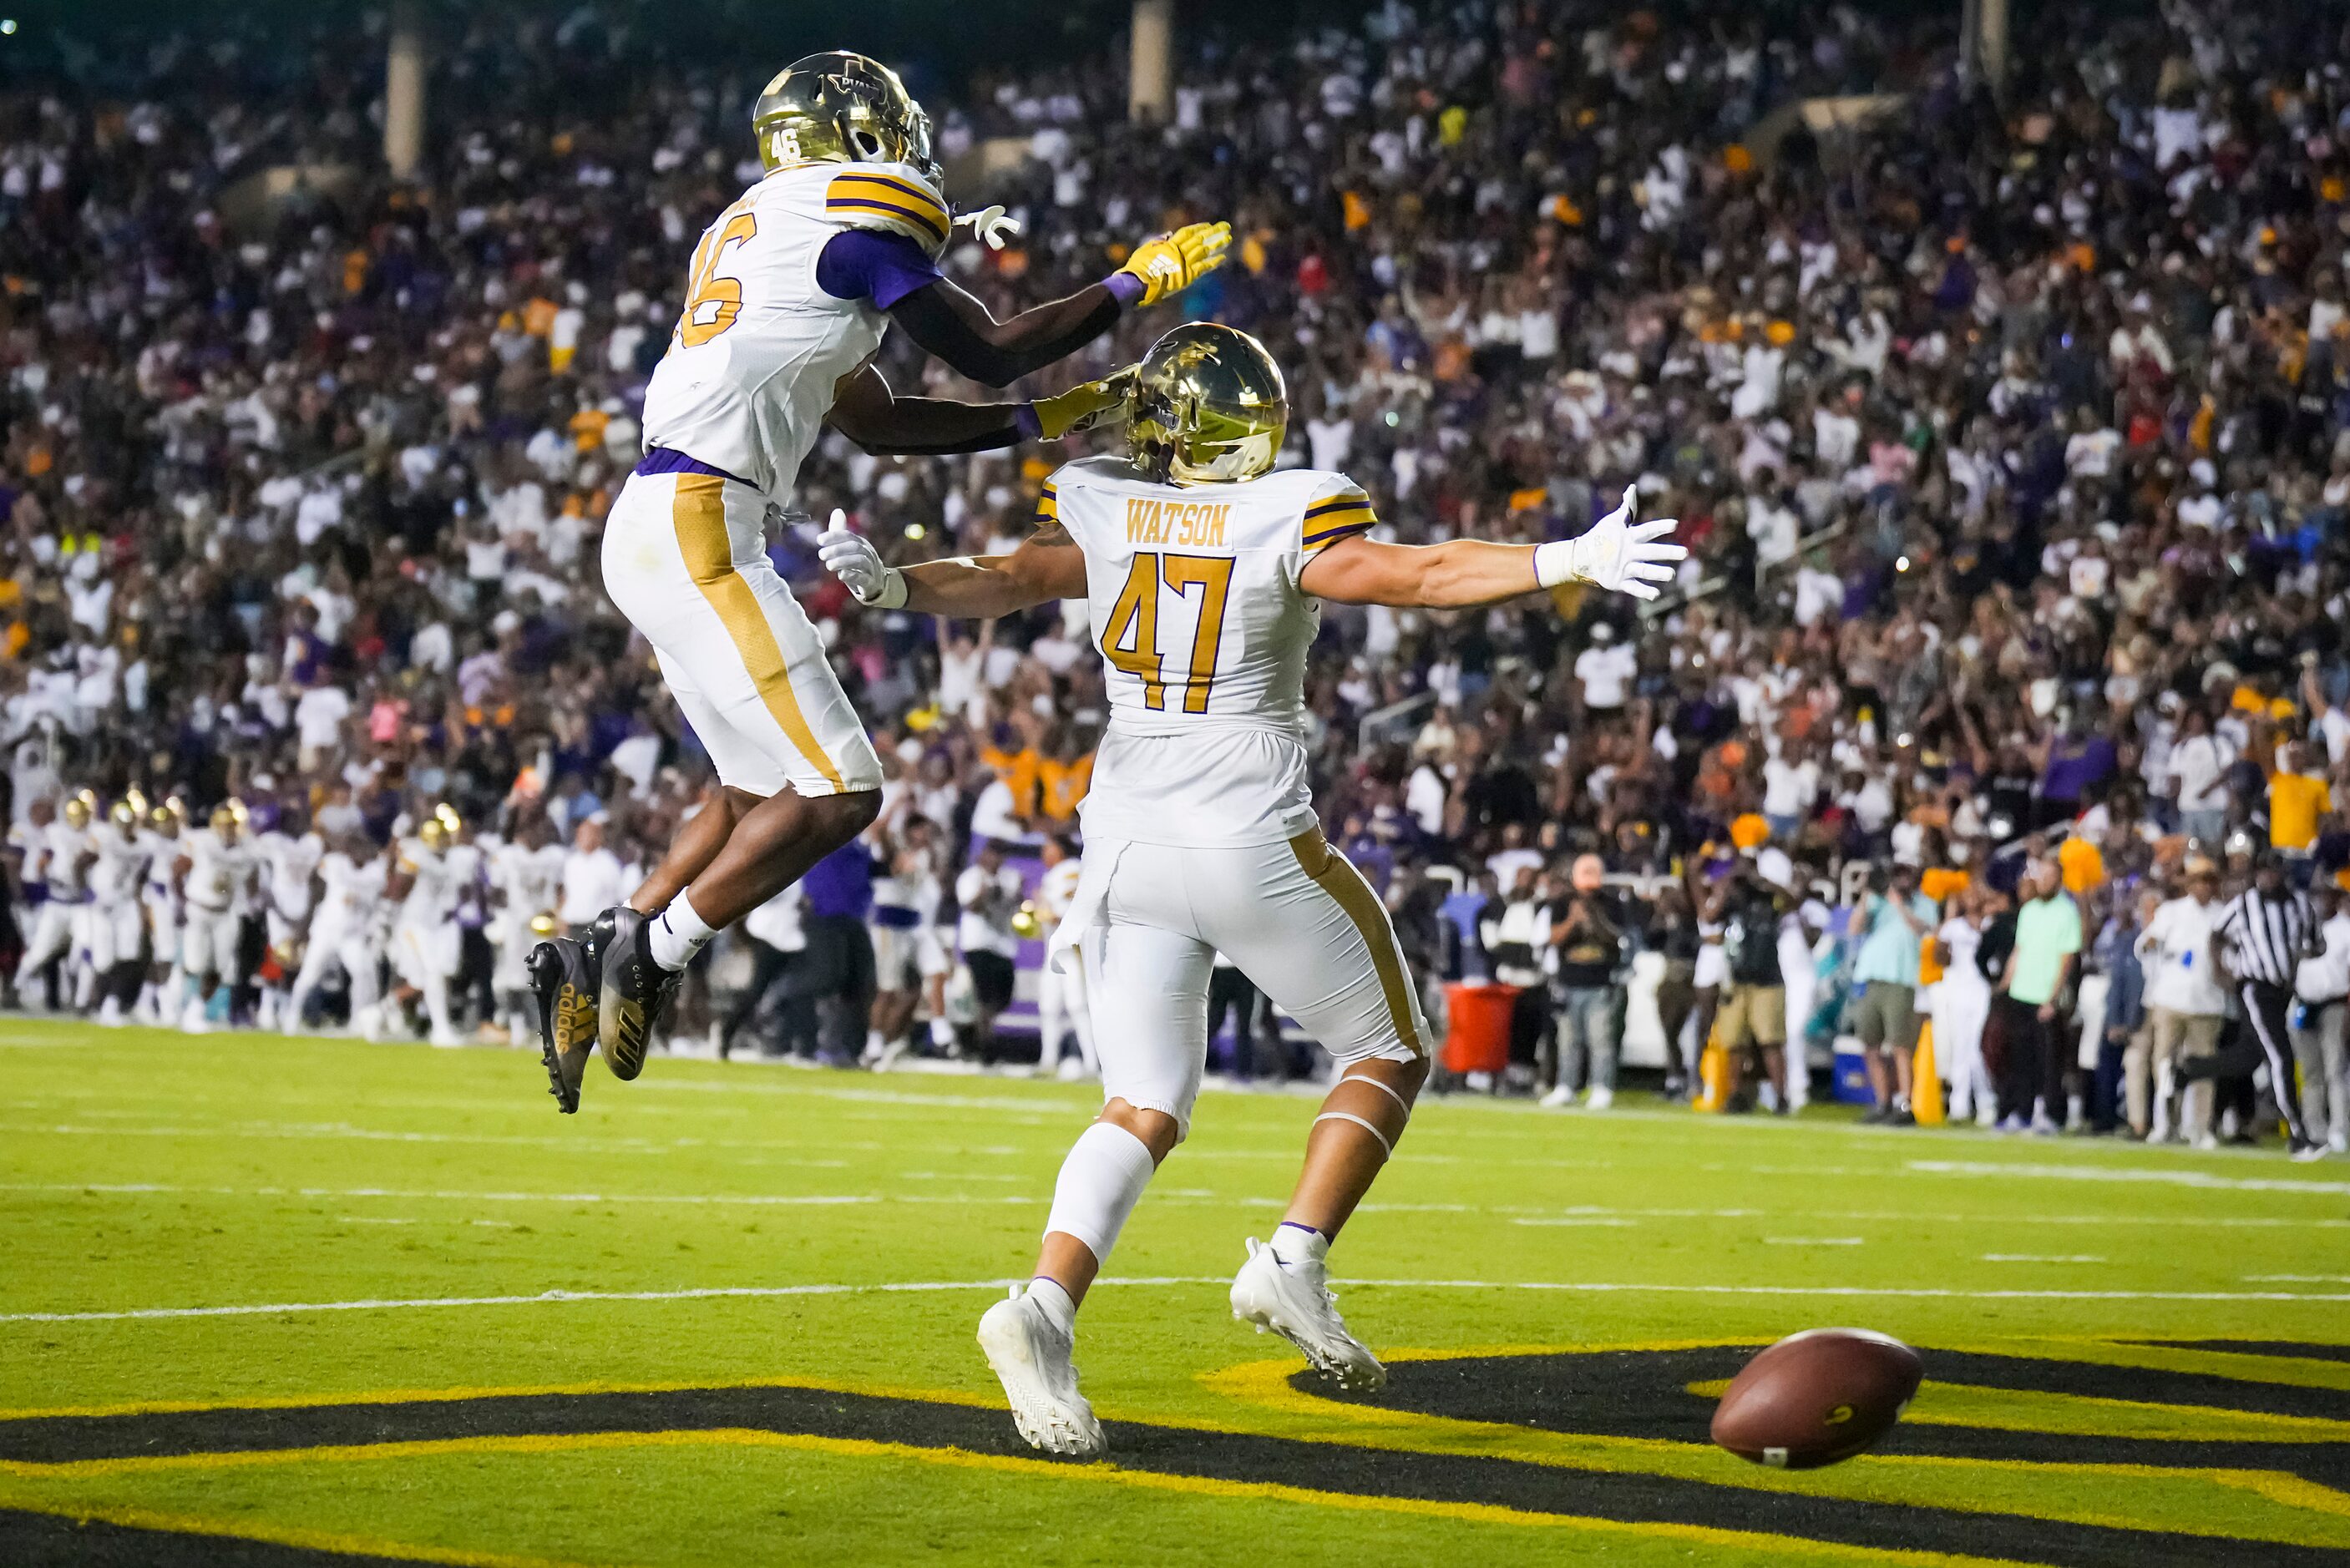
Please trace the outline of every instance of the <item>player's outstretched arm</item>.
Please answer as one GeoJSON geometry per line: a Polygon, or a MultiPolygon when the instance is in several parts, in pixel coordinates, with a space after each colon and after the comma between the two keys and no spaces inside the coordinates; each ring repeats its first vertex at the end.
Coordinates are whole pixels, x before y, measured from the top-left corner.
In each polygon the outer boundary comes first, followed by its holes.
{"type": "Polygon", "coordinates": [[[827,422],[860,449],[874,455],[937,455],[995,450],[1030,440],[1051,439],[1114,423],[1122,419],[1131,369],[1032,402],[986,405],[896,396],[878,369],[868,364],[837,382],[827,422]]]}
{"type": "Polygon", "coordinates": [[[1230,242],[1229,223],[1195,223],[1138,245],[1124,265],[1102,282],[998,322],[984,304],[942,275],[888,304],[889,314],[919,345],[968,378],[1000,388],[1067,356],[1106,332],[1128,306],[1153,304],[1185,288],[1222,265],[1230,242]]]}
{"type": "Polygon", "coordinates": [[[1299,587],[1309,596],[1342,603],[1414,607],[1466,607],[1490,604],[1578,580],[1645,600],[1658,597],[1658,585],[1671,580],[1687,547],[1663,541],[1678,524],[1672,518],[1633,524],[1636,489],[1627,486],[1620,507],[1575,538],[1527,546],[1463,539],[1424,547],[1384,544],[1360,535],[1342,540],[1310,558],[1299,576],[1299,587]]]}
{"type": "Polygon", "coordinates": [[[1051,600],[1081,597],[1087,591],[1083,553],[1058,523],[1048,524],[1008,555],[940,560],[901,569],[886,565],[870,541],[847,529],[845,514],[837,510],[818,544],[819,559],[862,604],[960,619],[993,619],[1051,600]]]}

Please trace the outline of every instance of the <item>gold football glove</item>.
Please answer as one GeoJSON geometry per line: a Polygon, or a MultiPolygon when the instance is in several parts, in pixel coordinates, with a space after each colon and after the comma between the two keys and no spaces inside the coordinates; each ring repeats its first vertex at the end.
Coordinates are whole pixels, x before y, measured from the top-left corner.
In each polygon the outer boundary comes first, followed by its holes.
{"type": "Polygon", "coordinates": [[[1137,367],[1129,366],[1104,379],[1082,384],[1058,394],[1036,400],[1032,405],[1044,440],[1055,440],[1069,434],[1115,426],[1124,421],[1128,394],[1137,374],[1137,367]]]}
{"type": "Polygon", "coordinates": [[[1231,242],[1231,224],[1222,222],[1191,224],[1139,244],[1119,271],[1137,276],[1145,290],[1139,304],[1149,306],[1186,288],[1222,264],[1231,242]]]}

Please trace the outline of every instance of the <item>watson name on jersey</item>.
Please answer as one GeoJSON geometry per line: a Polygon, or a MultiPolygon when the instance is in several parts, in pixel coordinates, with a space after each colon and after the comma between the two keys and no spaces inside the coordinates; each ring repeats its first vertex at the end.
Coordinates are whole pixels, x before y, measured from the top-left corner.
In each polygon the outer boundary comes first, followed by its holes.
{"type": "Polygon", "coordinates": [[[1305,749],[1303,681],[1307,654],[1319,628],[1319,604],[1298,587],[1299,573],[1318,551],[1372,528],[1376,520],[1366,493],[1340,473],[1293,469],[1243,482],[1183,488],[1153,482],[1125,459],[1097,456],[1065,466],[1043,490],[1039,523],[1058,522],[1085,554],[1091,623],[1107,666],[1111,717],[1097,756],[1093,788],[1080,809],[1087,836],[1208,848],[1285,841],[1315,826],[1305,749]]]}

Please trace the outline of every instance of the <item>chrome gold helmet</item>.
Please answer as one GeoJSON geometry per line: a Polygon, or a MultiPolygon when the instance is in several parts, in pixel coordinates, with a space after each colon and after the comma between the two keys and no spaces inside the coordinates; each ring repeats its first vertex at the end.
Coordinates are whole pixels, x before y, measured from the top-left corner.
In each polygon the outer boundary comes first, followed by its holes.
{"type": "Polygon", "coordinates": [[[1247,334],[1222,325],[1195,321],[1170,330],[1154,345],[1139,366],[1126,428],[1131,462],[1156,481],[1185,484],[1239,482],[1255,478],[1273,469],[1284,439],[1288,412],[1284,380],[1263,345],[1247,334]]]}
{"type": "Polygon", "coordinates": [[[859,54],[836,51],[810,55],[786,67],[767,83],[754,107],[753,124],[761,162],[767,171],[801,161],[897,162],[911,165],[935,182],[939,173],[931,150],[931,121],[889,67],[859,54]]]}
{"type": "Polygon", "coordinates": [[[109,821],[122,831],[127,839],[147,815],[148,805],[139,791],[133,787],[110,807],[109,821]]]}
{"type": "Polygon", "coordinates": [[[186,807],[183,800],[176,794],[168,797],[154,806],[149,815],[150,825],[158,832],[169,836],[175,835],[184,826],[186,819],[186,807]]]}
{"type": "Polygon", "coordinates": [[[78,831],[88,827],[93,819],[96,798],[92,791],[85,789],[68,797],[63,807],[63,816],[68,827],[78,831]]]}
{"type": "Polygon", "coordinates": [[[210,826],[213,831],[233,836],[242,831],[246,819],[246,810],[241,800],[231,798],[215,807],[210,816],[210,826]]]}

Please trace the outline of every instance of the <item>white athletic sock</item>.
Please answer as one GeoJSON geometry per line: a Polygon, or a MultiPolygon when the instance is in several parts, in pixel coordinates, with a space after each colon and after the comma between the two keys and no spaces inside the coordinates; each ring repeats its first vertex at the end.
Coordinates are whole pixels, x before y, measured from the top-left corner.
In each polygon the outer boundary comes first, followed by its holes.
{"type": "Polygon", "coordinates": [[[1072,1147],[1060,1170],[1045,1231],[1070,1234],[1087,1246],[1099,1264],[1106,1263],[1123,1226],[1156,1170],[1149,1148],[1126,1128],[1105,1121],[1089,1126],[1072,1147]]]}
{"type": "Polygon", "coordinates": [[[1065,1334],[1073,1334],[1076,1304],[1061,1284],[1048,1277],[1039,1276],[1031,1281],[1024,1293],[1025,1298],[1035,1303],[1056,1329],[1065,1334]]]}
{"type": "Polygon", "coordinates": [[[689,896],[681,893],[651,923],[650,951],[655,962],[667,971],[681,970],[714,935],[716,931],[693,910],[689,896]]]}
{"type": "Polygon", "coordinates": [[[1326,1261],[1331,1240],[1316,1229],[1284,1220],[1274,1231],[1269,1244],[1276,1261],[1285,1265],[1326,1261]]]}

